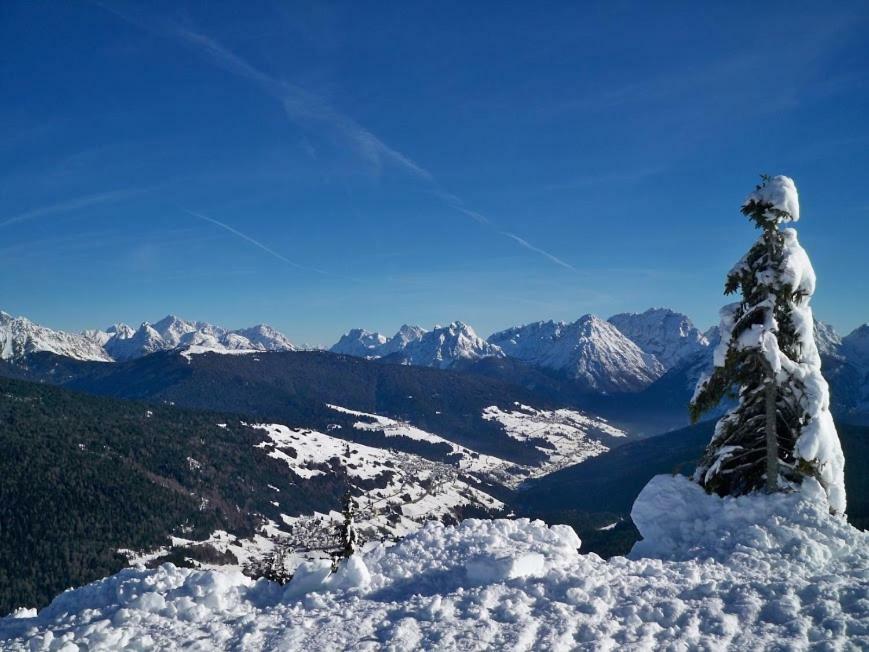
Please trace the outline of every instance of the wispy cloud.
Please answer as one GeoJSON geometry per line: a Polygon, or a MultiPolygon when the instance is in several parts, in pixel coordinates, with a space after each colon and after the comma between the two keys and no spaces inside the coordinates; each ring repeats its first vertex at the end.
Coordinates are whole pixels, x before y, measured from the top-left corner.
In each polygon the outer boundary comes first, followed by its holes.
{"type": "Polygon", "coordinates": [[[118,201],[142,192],[140,189],[126,189],[93,194],[79,197],[35,208],[9,217],[0,221],[0,228],[15,224],[55,214],[68,212],[96,205],[118,201]]]}
{"type": "Polygon", "coordinates": [[[357,152],[360,156],[380,169],[385,161],[430,184],[434,189],[434,193],[450,208],[510,239],[527,249],[567,269],[575,269],[555,256],[517,236],[500,230],[490,218],[467,207],[461,198],[444,190],[431,172],[405,154],[389,145],[351,117],[343,113],[319,96],[285,80],[277,78],[259,69],[211,37],[181,26],[172,21],[146,15],[141,12],[134,14],[119,9],[115,6],[96,2],[104,9],[141,28],[179,41],[198,52],[219,68],[251,82],[281,104],[289,120],[304,126],[318,124],[342,136],[357,152]]]}
{"type": "Polygon", "coordinates": [[[385,160],[424,180],[433,181],[431,173],[402,153],[388,145],[370,131],[348,116],[338,111],[320,97],[294,84],[273,77],[258,69],[208,36],[171,24],[172,33],[210,58],[213,63],[227,71],[252,81],[281,103],[288,117],[295,122],[319,122],[341,133],[355,148],[362,157],[379,166],[385,160]]]}
{"type": "Polygon", "coordinates": [[[217,226],[257,247],[279,260],[295,268],[314,272],[324,275],[329,275],[326,271],[316,268],[300,264],[285,257],[259,241],[241,232],[225,223],[200,213],[188,210],[184,211],[192,216],[217,226]]]}

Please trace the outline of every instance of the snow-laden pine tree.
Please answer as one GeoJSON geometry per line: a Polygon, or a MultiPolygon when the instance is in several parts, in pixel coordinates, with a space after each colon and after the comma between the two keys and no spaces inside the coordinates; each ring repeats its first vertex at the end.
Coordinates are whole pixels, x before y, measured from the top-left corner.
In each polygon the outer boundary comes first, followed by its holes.
{"type": "Polygon", "coordinates": [[[721,308],[720,343],[714,353],[714,373],[701,379],[689,407],[694,421],[726,397],[735,395],[739,404],[720,420],[694,477],[706,489],[722,495],[738,495],[765,488],[770,492],[799,484],[808,476],[818,480],[826,493],[832,512],[845,513],[844,457],[829,408],[829,390],[820,370],[820,359],[814,339],[812,312],[808,302],[815,290],[816,276],[794,228],[779,228],[781,224],[799,220],[798,194],[793,180],[785,176],[765,177],[748,197],[740,210],[763,232],[753,246],[728,274],[724,294],[741,293],[741,300],[721,308]]]}

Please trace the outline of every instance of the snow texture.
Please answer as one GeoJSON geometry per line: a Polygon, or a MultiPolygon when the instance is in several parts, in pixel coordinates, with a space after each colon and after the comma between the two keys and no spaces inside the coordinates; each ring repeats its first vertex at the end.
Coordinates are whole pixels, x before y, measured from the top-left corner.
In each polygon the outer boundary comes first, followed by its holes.
{"type": "Polygon", "coordinates": [[[627,437],[626,433],[599,417],[568,409],[542,410],[517,403],[510,409],[502,409],[495,405],[485,408],[482,413],[483,420],[498,423],[508,437],[529,444],[542,454],[541,460],[534,464],[519,464],[491,455],[481,453],[451,441],[445,437],[422,430],[407,422],[327,404],[330,409],[361,418],[352,425],[354,429],[367,432],[380,432],[387,438],[401,437],[449,447],[451,463],[464,473],[514,489],[528,479],[542,476],[568,466],[579,463],[608,451],[613,439],[627,437]]]}
{"type": "Polygon", "coordinates": [[[400,354],[405,362],[413,365],[449,368],[459,361],[471,361],[489,357],[504,357],[504,351],[482,338],[468,325],[458,320],[444,327],[436,327],[432,330],[423,334],[419,339],[410,341],[401,349],[400,354]]]}
{"type": "Polygon", "coordinates": [[[826,323],[819,320],[815,319],[814,324],[814,336],[817,349],[819,353],[837,358],[843,358],[841,347],[843,342],[842,338],[832,325],[826,323]]]}
{"type": "Polygon", "coordinates": [[[657,650],[782,649],[860,650],[869,648],[869,535],[828,514],[819,485],[807,482],[800,492],[725,498],[709,495],[686,478],[658,476],[640,494],[632,513],[643,537],[628,558],[578,554],[579,540],[569,527],[526,520],[467,520],[455,527],[433,522],[395,545],[377,545],[346,560],[333,576],[324,561],[307,564],[286,587],[231,572],[180,569],[168,563],[154,570],[132,569],[59,596],[38,614],[22,611],[0,621],[0,649],[123,650],[127,649],[398,650],[657,650]]]}

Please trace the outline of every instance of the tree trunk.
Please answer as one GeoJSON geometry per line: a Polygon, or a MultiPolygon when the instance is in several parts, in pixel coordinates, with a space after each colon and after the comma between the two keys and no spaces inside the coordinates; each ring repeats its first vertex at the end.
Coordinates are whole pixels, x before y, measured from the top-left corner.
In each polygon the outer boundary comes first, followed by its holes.
{"type": "Polygon", "coordinates": [[[774,377],[769,375],[765,384],[765,397],[766,419],[765,431],[766,439],[766,471],[767,479],[766,486],[768,492],[775,492],[778,487],[778,453],[777,430],[777,390],[774,377]]]}
{"type": "MultiPolygon", "coordinates": [[[[777,397],[776,374],[768,361],[764,358],[764,367],[766,372],[765,395],[765,404],[766,422],[765,427],[767,460],[766,458],[767,491],[771,493],[778,489],[778,453],[777,430],[777,397]]],[[[767,264],[769,268],[775,269],[776,252],[775,247],[775,236],[777,232],[777,224],[766,229],[765,235],[768,259],[767,264]]],[[[775,299],[767,286],[766,297],[775,299]]],[[[773,311],[771,307],[767,309],[773,311]]]]}

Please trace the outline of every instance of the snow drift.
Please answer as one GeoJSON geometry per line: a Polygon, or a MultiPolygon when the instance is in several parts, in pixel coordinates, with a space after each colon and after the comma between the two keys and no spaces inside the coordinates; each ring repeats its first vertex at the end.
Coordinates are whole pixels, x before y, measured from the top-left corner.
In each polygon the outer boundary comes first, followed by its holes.
{"type": "Polygon", "coordinates": [[[579,541],[569,528],[525,520],[468,520],[452,528],[433,522],[394,546],[379,545],[353,558],[331,578],[324,569],[311,568],[285,587],[233,573],[182,569],[166,564],[155,570],[131,569],[58,597],[35,617],[27,611],[0,621],[0,647],[7,649],[180,649],[520,649],[739,649],[778,648],[866,649],[869,645],[869,537],[828,512],[824,493],[816,482],[805,482],[800,492],[723,498],[708,495],[686,478],[659,476],[638,496],[632,515],[644,537],[627,559],[578,554],[579,541]]]}

